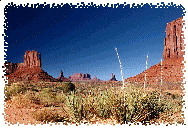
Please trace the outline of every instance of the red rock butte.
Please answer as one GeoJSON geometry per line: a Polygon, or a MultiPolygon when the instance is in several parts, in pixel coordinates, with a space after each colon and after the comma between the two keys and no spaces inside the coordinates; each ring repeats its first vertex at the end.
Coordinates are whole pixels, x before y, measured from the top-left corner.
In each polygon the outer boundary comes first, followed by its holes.
{"type": "Polygon", "coordinates": [[[166,38],[164,38],[164,46],[163,57],[164,61],[169,60],[182,60],[183,56],[185,53],[186,52],[181,51],[185,49],[184,45],[183,34],[182,27],[183,29],[183,17],[180,18],[171,22],[167,24],[166,31],[166,38]]]}
{"type": "Polygon", "coordinates": [[[59,77],[56,79],[49,75],[45,72],[42,70],[41,55],[41,54],[34,50],[32,51],[26,51],[24,57],[24,62],[22,63],[17,63],[5,62],[4,66],[5,68],[4,72],[7,73],[4,75],[8,77],[8,82],[10,83],[22,81],[35,82],[43,81],[50,82],[66,82],[71,81],[75,82],[86,81],[100,81],[100,79],[97,79],[96,75],[95,78],[91,79],[91,75],[89,74],[76,73],[68,78],[64,77],[61,69],[60,77],[59,77]]]}
{"type": "Polygon", "coordinates": [[[55,79],[51,76],[46,73],[48,72],[44,72],[41,68],[42,67],[41,60],[41,54],[34,50],[32,51],[26,51],[24,57],[24,62],[22,63],[17,63],[5,62],[5,64],[4,65],[6,74],[4,75],[8,77],[8,81],[9,83],[21,81],[33,81],[31,82],[45,81],[49,82],[51,81],[55,81],[55,79]]]}
{"type": "MultiPolygon", "coordinates": [[[[185,55],[185,51],[183,51],[185,48],[184,40],[184,35],[182,29],[185,21],[183,21],[183,17],[178,18],[178,19],[171,22],[167,24],[166,31],[166,38],[164,38],[164,46],[163,57],[164,61],[162,63],[162,79],[163,83],[183,82],[183,69],[185,68],[184,63],[183,64],[184,59],[183,55],[185,55]]],[[[145,75],[145,74],[147,71],[146,84],[155,86],[154,85],[157,83],[160,83],[161,81],[161,63],[159,59],[159,63],[150,67],[150,68],[137,75],[133,77],[131,77],[125,80],[127,82],[137,82],[142,84],[144,83],[145,75]]]]}
{"type": "Polygon", "coordinates": [[[38,55],[38,52],[33,50],[34,51],[26,51],[24,57],[24,66],[29,67],[42,67],[41,62],[41,54],[39,53],[38,55]]]}

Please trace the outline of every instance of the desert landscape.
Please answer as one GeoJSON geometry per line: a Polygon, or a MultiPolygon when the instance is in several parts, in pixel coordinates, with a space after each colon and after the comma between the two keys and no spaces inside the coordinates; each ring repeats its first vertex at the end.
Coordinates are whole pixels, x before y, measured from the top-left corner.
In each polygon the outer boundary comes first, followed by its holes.
{"type": "Polygon", "coordinates": [[[184,90],[183,86],[184,58],[185,51],[182,51],[185,49],[182,29],[184,24],[183,17],[181,17],[176,20],[169,22],[166,28],[166,37],[164,40],[164,46],[163,57],[164,61],[152,66],[148,69],[137,75],[124,80],[125,87],[123,87],[122,81],[117,81],[115,75],[112,73],[108,81],[101,80],[96,77],[91,80],[91,74],[85,73],[76,73],[66,78],[61,69],[60,76],[56,79],[51,76],[46,72],[42,70],[41,54],[34,50],[25,52],[23,63],[4,62],[5,73],[4,78],[8,80],[4,88],[5,95],[4,112],[5,123],[10,124],[15,124],[19,121],[19,124],[45,124],[51,122],[57,124],[63,123],[65,125],[71,124],[80,125],[81,123],[88,124],[123,124],[134,123],[132,124],[142,123],[143,125],[164,123],[171,124],[184,124],[184,118],[182,109],[184,101],[182,100],[184,95],[183,90],[184,90]]]}

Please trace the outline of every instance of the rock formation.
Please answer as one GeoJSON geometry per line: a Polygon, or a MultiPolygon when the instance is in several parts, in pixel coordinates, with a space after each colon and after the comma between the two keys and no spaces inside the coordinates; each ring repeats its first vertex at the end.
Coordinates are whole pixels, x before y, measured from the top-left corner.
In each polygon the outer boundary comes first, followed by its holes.
{"type": "Polygon", "coordinates": [[[19,64],[17,63],[5,62],[3,67],[5,67],[5,70],[4,71],[6,74],[7,75],[16,71],[17,69],[19,64]]]}
{"type": "Polygon", "coordinates": [[[164,47],[163,58],[164,60],[173,59],[182,58],[185,53],[181,50],[184,50],[184,44],[183,40],[184,41],[182,37],[183,36],[182,32],[183,24],[183,17],[180,17],[180,18],[171,22],[167,24],[166,31],[166,38],[164,38],[164,47]]]}
{"type": "Polygon", "coordinates": [[[62,70],[61,69],[60,77],[64,77],[63,74],[62,70]]]}
{"type": "Polygon", "coordinates": [[[68,82],[69,81],[65,76],[64,78],[63,73],[61,69],[60,77],[57,78],[57,81],[62,82],[68,82]]]}
{"type": "Polygon", "coordinates": [[[111,77],[112,78],[108,81],[117,81],[115,77],[115,74],[114,76],[112,72],[111,77]]]}
{"type": "Polygon", "coordinates": [[[33,50],[34,51],[26,51],[24,57],[24,66],[31,67],[36,66],[37,67],[41,67],[41,54],[39,53],[38,55],[38,52],[33,50]]]}
{"type": "Polygon", "coordinates": [[[24,63],[17,63],[5,62],[4,66],[5,68],[5,76],[9,77],[8,78],[8,81],[9,83],[21,81],[28,81],[33,82],[44,81],[48,81],[48,82],[52,81],[56,81],[53,77],[49,75],[41,69],[41,54],[38,55],[38,52],[33,50],[34,51],[26,51],[24,57],[24,63]]]}
{"type": "Polygon", "coordinates": [[[97,82],[101,81],[99,78],[98,80],[95,74],[95,77],[92,79],[90,80],[93,82],[97,82]]]}
{"type": "MultiPolygon", "coordinates": [[[[182,56],[186,53],[185,52],[181,50],[185,50],[183,36],[182,32],[183,24],[183,17],[180,18],[171,22],[167,24],[166,31],[166,37],[164,40],[164,46],[163,57],[164,61],[162,63],[162,78],[163,84],[168,83],[174,83],[178,82],[182,83],[183,81],[183,73],[182,69],[184,69],[184,64],[181,62],[184,61],[184,57],[182,56]]],[[[146,84],[151,85],[159,85],[161,80],[161,64],[159,61],[159,63],[150,67],[147,71],[147,75],[146,84]]],[[[131,77],[125,80],[127,82],[137,82],[143,85],[144,81],[146,70],[141,73],[133,77],[131,77]]]]}
{"type": "Polygon", "coordinates": [[[72,81],[76,82],[79,81],[86,81],[84,80],[88,81],[86,80],[91,80],[91,78],[90,74],[85,73],[87,74],[78,73],[74,73],[76,74],[69,76],[69,80],[72,81]]]}

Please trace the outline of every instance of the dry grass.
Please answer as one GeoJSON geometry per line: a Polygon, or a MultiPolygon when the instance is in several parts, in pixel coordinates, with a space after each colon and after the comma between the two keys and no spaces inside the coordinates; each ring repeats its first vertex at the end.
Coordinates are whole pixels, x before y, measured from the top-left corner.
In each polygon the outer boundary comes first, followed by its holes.
{"type": "Polygon", "coordinates": [[[157,122],[162,120],[171,123],[176,123],[184,124],[183,119],[180,115],[182,112],[183,102],[182,100],[183,96],[179,94],[175,91],[174,92],[166,90],[166,92],[162,94],[161,100],[159,103],[159,91],[154,89],[152,90],[143,90],[143,85],[137,86],[127,83],[127,84],[123,93],[121,86],[119,86],[119,82],[113,83],[98,82],[96,83],[73,83],[76,85],[76,89],[70,93],[63,93],[62,88],[66,83],[38,83],[42,86],[34,85],[24,85],[23,87],[29,89],[23,92],[21,91],[10,98],[11,103],[15,108],[24,109],[28,109],[32,110],[33,118],[37,121],[44,122],[42,121],[53,122],[82,122],[86,121],[92,123],[100,122],[117,123],[121,123],[130,122],[134,123],[139,122],[157,122]],[[31,109],[34,105],[43,106],[40,108],[31,109]]]}

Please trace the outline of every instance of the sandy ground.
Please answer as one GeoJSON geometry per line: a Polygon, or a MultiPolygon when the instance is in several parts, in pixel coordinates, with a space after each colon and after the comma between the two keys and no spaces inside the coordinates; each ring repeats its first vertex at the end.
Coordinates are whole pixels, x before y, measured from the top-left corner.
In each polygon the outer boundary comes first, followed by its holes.
{"type": "MultiPolygon", "coordinates": [[[[33,114],[32,116],[32,111],[38,111],[44,109],[44,107],[43,106],[35,105],[34,105],[30,108],[18,108],[14,106],[11,102],[11,100],[7,102],[6,101],[6,105],[4,103],[5,108],[4,110],[4,114],[5,124],[12,125],[22,124],[26,125],[31,124],[31,125],[42,124],[46,124],[43,122],[37,121],[35,120],[33,114]]],[[[104,121],[103,119],[103,121],[95,117],[93,117],[90,122],[92,124],[96,124],[97,120],[99,124],[116,124],[117,122],[118,121],[114,120],[113,121],[110,119],[104,121]]],[[[87,122],[87,121],[83,121],[84,124],[89,122],[87,122]]]]}
{"type": "Polygon", "coordinates": [[[4,113],[5,123],[10,124],[23,124],[27,125],[28,123],[33,125],[34,124],[38,124],[42,122],[37,122],[33,117],[32,111],[36,110],[41,108],[41,106],[33,105],[32,107],[28,108],[18,108],[14,106],[11,102],[11,101],[12,100],[8,101],[5,103],[4,104],[5,108],[4,106],[4,113]]]}

